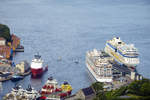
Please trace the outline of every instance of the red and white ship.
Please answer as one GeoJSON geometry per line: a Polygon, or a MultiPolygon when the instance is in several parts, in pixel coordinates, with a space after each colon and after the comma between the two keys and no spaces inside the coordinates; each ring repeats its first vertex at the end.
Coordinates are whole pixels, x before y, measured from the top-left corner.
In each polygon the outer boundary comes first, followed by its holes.
{"type": "Polygon", "coordinates": [[[53,77],[52,77],[48,78],[48,79],[45,85],[42,87],[41,92],[41,98],[39,99],[46,100],[44,99],[49,100],[61,100],[66,97],[71,95],[72,89],[71,85],[67,82],[64,82],[61,86],[59,85],[58,84],[56,79],[53,79],[53,77]]]}
{"type": "Polygon", "coordinates": [[[31,69],[32,77],[38,77],[42,76],[43,72],[47,70],[47,66],[44,70],[43,67],[43,60],[42,60],[40,55],[38,54],[34,56],[34,58],[31,63],[31,69]]]}

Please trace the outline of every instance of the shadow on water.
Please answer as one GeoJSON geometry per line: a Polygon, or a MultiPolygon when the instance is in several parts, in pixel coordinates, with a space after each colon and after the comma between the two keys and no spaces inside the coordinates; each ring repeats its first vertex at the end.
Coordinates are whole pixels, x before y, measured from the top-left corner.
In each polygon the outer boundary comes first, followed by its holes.
{"type": "Polygon", "coordinates": [[[37,87],[42,85],[42,78],[36,78],[38,79],[32,78],[30,78],[31,85],[36,88],[39,88],[37,87]]]}

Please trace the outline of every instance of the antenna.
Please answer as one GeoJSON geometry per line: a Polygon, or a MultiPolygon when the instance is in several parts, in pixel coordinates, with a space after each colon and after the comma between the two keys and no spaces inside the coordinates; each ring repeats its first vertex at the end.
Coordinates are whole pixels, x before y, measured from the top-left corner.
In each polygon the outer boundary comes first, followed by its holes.
{"type": "Polygon", "coordinates": [[[37,52],[37,55],[39,55],[39,52],[37,52]]]}

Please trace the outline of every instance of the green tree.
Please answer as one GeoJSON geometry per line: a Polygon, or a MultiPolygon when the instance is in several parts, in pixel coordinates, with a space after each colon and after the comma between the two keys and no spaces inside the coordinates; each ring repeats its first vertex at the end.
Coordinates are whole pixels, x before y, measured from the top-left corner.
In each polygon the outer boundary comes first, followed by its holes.
{"type": "Polygon", "coordinates": [[[94,89],[96,93],[97,94],[102,91],[103,91],[103,83],[99,82],[95,82],[97,83],[93,83],[92,86],[94,89]]]}
{"type": "Polygon", "coordinates": [[[143,83],[140,89],[140,93],[141,92],[143,96],[150,96],[150,83],[143,83]]]}
{"type": "Polygon", "coordinates": [[[6,41],[9,41],[10,43],[11,39],[10,30],[7,25],[0,24],[0,37],[2,37],[6,39],[6,41]]]}
{"type": "Polygon", "coordinates": [[[139,93],[140,90],[139,90],[141,86],[141,82],[139,81],[135,81],[131,83],[128,87],[128,93],[139,95],[140,91],[139,93]]]}
{"type": "Polygon", "coordinates": [[[119,89],[115,90],[116,91],[112,94],[115,96],[117,96],[126,95],[127,87],[125,86],[120,87],[119,89]]]}
{"type": "Polygon", "coordinates": [[[92,99],[95,100],[150,100],[150,80],[148,79],[141,79],[143,80],[135,81],[134,81],[127,86],[123,86],[118,89],[109,91],[105,91],[104,93],[103,88],[103,84],[98,82],[97,83],[93,83],[92,85],[96,92],[97,93],[96,98],[92,99]],[[125,97],[123,98],[119,96],[129,96],[127,95],[131,96],[128,98],[125,97]]]}
{"type": "Polygon", "coordinates": [[[99,93],[97,97],[98,97],[99,100],[106,100],[106,96],[104,92],[100,92],[102,93],[99,93]]]}
{"type": "Polygon", "coordinates": [[[150,94],[150,80],[148,79],[142,79],[144,80],[135,81],[131,83],[128,87],[128,93],[137,95],[142,96],[149,96],[150,94]]]}

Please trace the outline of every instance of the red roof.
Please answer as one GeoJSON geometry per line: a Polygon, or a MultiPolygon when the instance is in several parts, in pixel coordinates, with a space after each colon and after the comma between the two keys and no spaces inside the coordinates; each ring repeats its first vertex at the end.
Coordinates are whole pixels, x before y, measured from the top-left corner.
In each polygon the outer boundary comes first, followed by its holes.
{"type": "Polygon", "coordinates": [[[0,36],[0,40],[5,40],[5,38],[1,37],[0,36]]]}
{"type": "Polygon", "coordinates": [[[40,97],[40,99],[47,99],[45,98],[47,97],[44,96],[40,97]]]}

